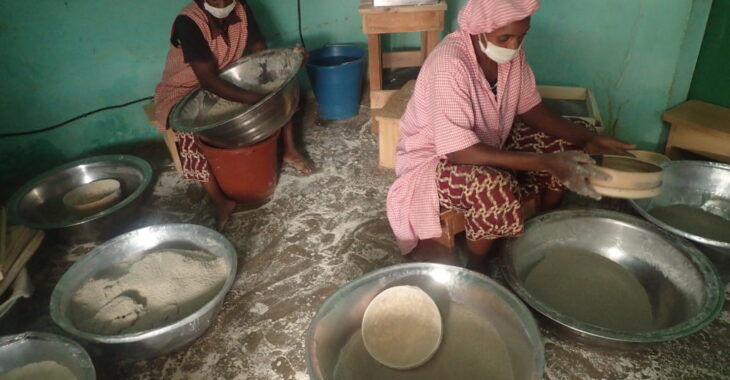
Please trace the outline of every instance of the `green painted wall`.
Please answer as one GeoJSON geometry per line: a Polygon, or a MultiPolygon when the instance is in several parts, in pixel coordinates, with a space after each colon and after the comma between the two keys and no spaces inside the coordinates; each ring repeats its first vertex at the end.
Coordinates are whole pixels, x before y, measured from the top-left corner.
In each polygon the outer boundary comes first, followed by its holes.
{"type": "MultiPolygon", "coordinates": [[[[23,2],[4,2],[4,12],[14,16],[0,19],[0,73],[4,81],[0,89],[0,133],[32,130],[53,124],[92,109],[151,95],[160,76],[166,53],[170,26],[177,12],[189,0],[130,0],[123,2],[108,0],[38,0],[30,10],[23,2]]],[[[711,0],[543,0],[543,7],[534,18],[532,30],[526,43],[529,58],[540,83],[591,87],[595,89],[605,121],[616,124],[619,136],[648,148],[659,147],[663,137],[659,114],[674,102],[683,100],[687,92],[711,0]]],[[[98,114],[53,131],[29,136],[0,139],[0,184],[16,183],[69,160],[121,145],[161,138],[147,123],[139,104],[130,107],[98,114]]],[[[366,46],[356,0],[302,0],[303,28],[307,46],[311,49],[330,43],[349,43],[366,46]]],[[[274,46],[292,45],[298,42],[296,0],[249,0],[267,39],[274,46]]],[[[388,36],[385,47],[418,46],[418,34],[388,36]]],[[[457,13],[466,0],[448,0],[447,31],[455,30],[457,13]]]]}
{"type": "Polygon", "coordinates": [[[712,0],[635,0],[625,1],[585,0],[569,1],[545,0],[541,9],[535,16],[526,47],[531,64],[540,83],[558,85],[572,85],[592,88],[596,94],[605,126],[615,128],[617,136],[637,144],[644,149],[656,149],[664,144],[666,131],[660,119],[660,113],[686,98],[700,43],[712,0]]]}
{"type": "Polygon", "coordinates": [[[709,18],[695,72],[691,85],[689,97],[730,108],[730,0],[714,0],[709,18]]]}
{"type": "MultiPolygon", "coordinates": [[[[10,17],[0,19],[0,44],[3,54],[0,63],[0,75],[3,79],[0,95],[0,133],[29,131],[52,125],[90,110],[152,95],[155,84],[159,79],[167,47],[165,36],[169,34],[170,24],[175,14],[186,1],[140,0],[122,2],[107,0],[39,0],[29,7],[23,2],[3,2],[4,9],[10,17]]],[[[24,180],[52,167],[103,149],[144,140],[161,138],[159,134],[148,125],[140,104],[97,114],[58,129],[40,134],[0,139],[3,164],[0,168],[0,181],[7,184],[24,180]]]]}

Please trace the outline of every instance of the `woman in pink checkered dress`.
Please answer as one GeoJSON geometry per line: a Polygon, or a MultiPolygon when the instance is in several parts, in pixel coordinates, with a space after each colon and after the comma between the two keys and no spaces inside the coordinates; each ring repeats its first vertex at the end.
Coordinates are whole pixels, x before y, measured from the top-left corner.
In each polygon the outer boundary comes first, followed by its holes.
{"type": "Polygon", "coordinates": [[[588,177],[602,176],[585,165],[592,161],[584,152],[622,154],[633,146],[610,137],[597,135],[553,113],[543,104],[536,87],[534,76],[522,48],[522,42],[530,26],[530,18],[539,8],[539,0],[469,0],[458,15],[459,29],[447,36],[429,56],[421,69],[414,93],[400,122],[401,136],[397,149],[396,179],[389,192],[387,202],[388,217],[402,252],[407,254],[442,234],[439,218],[440,209],[453,209],[464,213],[470,266],[479,267],[494,240],[500,237],[515,236],[522,232],[524,217],[522,204],[527,199],[536,199],[542,210],[553,209],[560,201],[565,187],[582,195],[599,198],[587,184],[588,177]]]}

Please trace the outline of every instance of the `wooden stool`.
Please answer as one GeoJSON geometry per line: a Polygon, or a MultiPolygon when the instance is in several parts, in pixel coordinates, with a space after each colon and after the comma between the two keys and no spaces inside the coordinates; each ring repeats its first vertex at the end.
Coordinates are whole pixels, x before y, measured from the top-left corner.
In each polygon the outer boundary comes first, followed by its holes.
{"type": "Polygon", "coordinates": [[[442,210],[440,214],[440,222],[442,229],[442,236],[433,240],[446,247],[453,252],[455,245],[455,235],[465,231],[465,223],[464,214],[455,210],[442,210]]]}
{"type": "Polygon", "coordinates": [[[379,127],[379,165],[384,167],[391,168],[395,168],[396,147],[400,136],[399,122],[413,93],[415,86],[415,81],[409,81],[389,99],[385,106],[380,110],[375,118],[379,127]]]}
{"type": "Polygon", "coordinates": [[[444,14],[447,8],[445,1],[441,1],[437,4],[416,6],[374,7],[371,0],[364,0],[360,2],[359,12],[362,16],[363,31],[368,37],[368,55],[371,109],[373,113],[373,130],[378,131],[377,122],[374,117],[378,110],[386,104],[388,99],[397,90],[383,90],[382,79],[382,69],[421,66],[425,59],[436,46],[438,42],[440,32],[444,27],[444,14]],[[407,32],[421,32],[421,49],[417,51],[399,51],[382,53],[380,34],[401,33],[407,32]]]}
{"type": "Polygon", "coordinates": [[[672,159],[677,159],[680,155],[679,148],[725,163],[730,163],[730,109],[696,100],[690,100],[662,113],[662,119],[672,125],[664,153],[672,159]]]}
{"type": "MultiPolygon", "coordinates": [[[[174,133],[171,128],[164,131],[164,140],[170,154],[176,170],[180,172],[183,171],[180,159],[178,150],[176,144],[176,138],[174,133]]],[[[144,105],[143,107],[149,123],[159,129],[163,125],[155,118],[155,110],[156,108],[154,102],[144,105]]]]}
{"type": "MultiPolygon", "coordinates": [[[[442,236],[434,240],[438,243],[444,246],[453,252],[455,245],[455,236],[460,233],[465,231],[465,220],[464,215],[461,211],[441,209],[440,216],[440,222],[442,230],[442,236]]],[[[522,201],[522,206],[524,218],[526,220],[536,215],[539,207],[539,198],[534,196],[522,201]]]]}

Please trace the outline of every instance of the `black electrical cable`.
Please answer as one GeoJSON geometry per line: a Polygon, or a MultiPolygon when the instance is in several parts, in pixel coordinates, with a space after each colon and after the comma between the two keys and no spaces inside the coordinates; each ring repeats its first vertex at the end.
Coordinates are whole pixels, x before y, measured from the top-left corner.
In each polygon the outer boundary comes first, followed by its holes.
{"type": "Polygon", "coordinates": [[[96,113],[117,108],[121,108],[137,103],[148,100],[152,99],[154,97],[150,96],[131,101],[126,103],[104,107],[87,112],[62,122],[51,126],[36,130],[28,131],[24,132],[8,133],[1,133],[0,138],[27,135],[48,131],[68,124],[75,121],[86,117],[96,113]]]}
{"type": "Polygon", "coordinates": [[[302,47],[306,49],[306,46],[303,38],[302,31],[302,25],[301,18],[302,20],[301,13],[301,0],[297,0],[298,21],[298,26],[299,36],[302,47]]]}
{"type": "MultiPolygon", "coordinates": [[[[48,131],[57,128],[99,112],[112,109],[125,107],[133,104],[154,98],[150,96],[138,99],[122,104],[104,107],[94,110],[88,112],[77,116],[57,124],[41,129],[31,131],[12,133],[0,133],[0,138],[27,135],[48,131]]],[[[297,0],[298,22],[298,26],[299,36],[302,47],[306,49],[306,44],[305,44],[302,32],[301,11],[301,0],[297,0]]]]}

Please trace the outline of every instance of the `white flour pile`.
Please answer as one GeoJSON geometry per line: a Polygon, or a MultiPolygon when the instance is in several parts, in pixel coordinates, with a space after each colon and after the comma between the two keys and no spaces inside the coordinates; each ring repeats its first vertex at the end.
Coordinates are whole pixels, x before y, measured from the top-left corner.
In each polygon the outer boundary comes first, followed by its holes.
{"type": "Polygon", "coordinates": [[[110,270],[114,275],[92,279],[83,284],[72,297],[71,308],[74,323],[80,330],[103,335],[116,335],[143,331],[169,324],[186,316],[197,310],[210,300],[220,289],[226,280],[228,269],[224,259],[203,251],[167,249],[148,253],[136,262],[119,264],[110,270]]]}
{"type": "Polygon", "coordinates": [[[54,361],[43,361],[39,362],[31,363],[21,367],[15,368],[1,375],[0,376],[0,380],[28,380],[32,379],[53,380],[77,380],[78,378],[66,367],[54,361]]]}
{"type": "Polygon", "coordinates": [[[196,122],[202,125],[217,123],[228,120],[242,113],[252,106],[246,104],[228,100],[223,98],[218,98],[216,102],[210,107],[206,109],[202,109],[199,114],[198,118],[196,122]]]}

